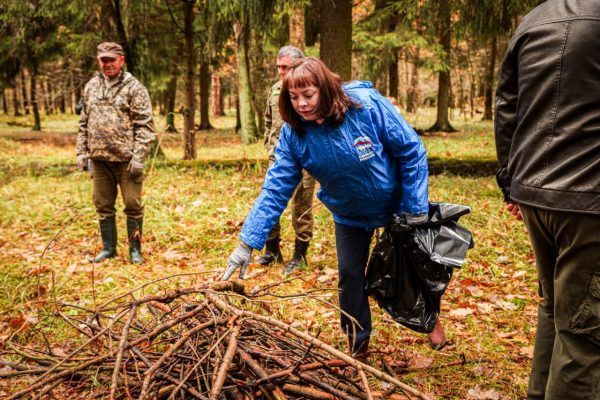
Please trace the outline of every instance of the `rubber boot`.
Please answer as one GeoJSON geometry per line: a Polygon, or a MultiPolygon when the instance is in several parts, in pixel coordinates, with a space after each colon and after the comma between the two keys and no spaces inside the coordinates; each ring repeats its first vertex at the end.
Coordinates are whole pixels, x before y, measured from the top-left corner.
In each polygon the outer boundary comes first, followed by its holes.
{"type": "Polygon", "coordinates": [[[368,352],[370,337],[355,346],[353,339],[348,335],[348,349],[351,356],[358,361],[363,362],[361,363],[366,363],[368,356],[368,352]]]}
{"type": "Polygon", "coordinates": [[[268,239],[265,246],[265,252],[257,258],[255,262],[261,265],[268,265],[274,262],[277,263],[283,263],[283,257],[280,248],[279,244],[280,242],[280,238],[276,238],[274,239],[268,239]]]}
{"type": "Polygon", "coordinates": [[[99,221],[100,230],[103,246],[102,251],[95,257],[89,259],[90,262],[96,263],[101,261],[105,259],[112,258],[116,256],[117,235],[117,230],[116,226],[115,217],[103,219],[99,221]]]}
{"type": "Polygon", "coordinates": [[[141,242],[142,234],[143,220],[127,219],[127,228],[129,244],[129,252],[132,263],[137,264],[144,262],[142,255],[141,248],[141,242]]]}
{"type": "Polygon", "coordinates": [[[308,247],[310,242],[301,241],[297,239],[295,241],[295,246],[293,256],[291,260],[286,264],[285,270],[285,274],[289,274],[295,270],[302,265],[307,265],[307,260],[306,256],[308,247]]]}

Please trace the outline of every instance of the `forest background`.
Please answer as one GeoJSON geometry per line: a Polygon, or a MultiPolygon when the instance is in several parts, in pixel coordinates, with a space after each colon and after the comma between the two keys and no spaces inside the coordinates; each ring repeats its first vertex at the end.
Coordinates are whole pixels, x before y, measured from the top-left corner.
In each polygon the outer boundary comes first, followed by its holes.
{"type": "MultiPolygon", "coordinates": [[[[430,158],[430,199],[471,205],[474,213],[464,221],[474,233],[477,244],[465,266],[457,272],[442,306],[451,345],[439,353],[427,349],[422,336],[400,327],[380,312],[375,312],[376,348],[407,382],[438,398],[509,399],[524,398],[535,327],[536,287],[535,269],[523,226],[502,211],[502,199],[494,183],[495,156],[492,127],[493,95],[502,54],[519,19],[541,1],[493,0],[303,0],[295,1],[269,0],[0,0],[0,351],[10,339],[24,345],[38,342],[44,336],[63,338],[61,326],[41,323],[51,312],[52,296],[89,305],[156,278],[190,272],[190,276],[167,279],[155,291],[218,278],[229,252],[236,246],[238,230],[261,186],[267,163],[261,143],[268,89],[277,80],[275,62],[278,48],[290,43],[323,60],[344,79],[371,80],[379,91],[397,103],[402,113],[423,137],[430,158]],[[126,68],[149,89],[155,110],[158,139],[152,153],[146,185],[147,231],[143,244],[149,260],[137,270],[124,257],[96,267],[84,260],[99,247],[89,179],[75,170],[74,142],[78,126],[74,110],[85,84],[96,70],[95,47],[102,41],[118,41],[126,51],[126,68]]],[[[310,266],[301,272],[299,280],[285,283],[280,289],[287,294],[302,293],[315,287],[335,288],[335,254],[331,220],[324,207],[316,207],[316,234],[309,255],[310,266]]],[[[319,325],[328,341],[343,349],[334,311],[306,299],[282,305],[274,313],[310,331],[319,325]]],[[[282,280],[276,267],[268,270],[254,268],[246,285],[282,280]]],[[[10,393],[12,384],[11,380],[0,380],[0,393],[10,393]]],[[[284,219],[284,235],[292,240],[290,222],[284,219]]],[[[284,243],[284,256],[292,251],[284,243]]]]}

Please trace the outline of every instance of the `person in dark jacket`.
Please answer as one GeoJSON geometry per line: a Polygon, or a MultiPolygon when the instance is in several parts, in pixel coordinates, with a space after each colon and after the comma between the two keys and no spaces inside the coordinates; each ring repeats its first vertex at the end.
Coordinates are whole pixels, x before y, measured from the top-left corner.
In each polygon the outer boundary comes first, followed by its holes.
{"type": "MultiPolygon", "coordinates": [[[[300,180],[304,169],[321,184],[317,196],[334,216],[339,276],[339,302],[342,310],[341,327],[348,337],[349,351],[356,357],[365,358],[372,328],[368,297],[365,291],[365,270],[374,229],[389,224],[394,214],[403,214],[409,224],[416,225],[427,221],[428,201],[428,172],[426,152],[423,143],[413,129],[390,103],[367,82],[354,81],[343,85],[339,77],[331,72],[323,62],[311,56],[298,61],[290,70],[283,81],[279,102],[281,117],[285,120],[276,149],[274,165],[269,169],[262,190],[242,228],[240,244],[230,257],[223,279],[227,279],[240,267],[240,278],[244,277],[253,249],[261,249],[300,180]]],[[[435,331],[428,336],[433,346],[442,346],[445,340],[442,325],[437,321],[435,331]]]]}
{"type": "Polygon", "coordinates": [[[511,40],[503,63],[496,101],[495,133],[499,166],[497,178],[510,211],[525,222],[535,254],[542,298],[538,311],[538,322],[527,399],[600,399],[600,99],[600,2],[585,0],[548,0],[537,7],[524,18],[511,40]]]}

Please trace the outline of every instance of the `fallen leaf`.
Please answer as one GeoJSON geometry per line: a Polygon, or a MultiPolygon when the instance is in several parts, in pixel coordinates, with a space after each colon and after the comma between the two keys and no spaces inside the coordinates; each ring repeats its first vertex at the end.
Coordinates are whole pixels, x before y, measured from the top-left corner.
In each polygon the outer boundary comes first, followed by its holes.
{"type": "Polygon", "coordinates": [[[510,260],[508,256],[498,256],[495,261],[499,264],[507,264],[511,261],[510,260]]]}
{"type": "Polygon", "coordinates": [[[462,319],[469,315],[472,315],[474,312],[474,310],[469,308],[457,308],[459,309],[454,309],[450,311],[447,315],[451,317],[462,319]]]}
{"type": "Polygon", "coordinates": [[[484,391],[478,387],[470,389],[467,393],[467,399],[472,400],[500,400],[500,394],[494,390],[490,390],[484,391]]]}
{"type": "Polygon", "coordinates": [[[524,346],[519,349],[520,354],[530,359],[534,358],[533,357],[534,347],[532,346],[524,346]]]}

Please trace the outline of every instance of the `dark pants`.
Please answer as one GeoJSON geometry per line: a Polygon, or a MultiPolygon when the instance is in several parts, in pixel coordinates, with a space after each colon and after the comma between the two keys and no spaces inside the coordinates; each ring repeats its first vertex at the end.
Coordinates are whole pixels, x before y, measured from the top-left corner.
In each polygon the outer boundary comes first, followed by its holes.
{"type": "Polygon", "coordinates": [[[367,294],[365,290],[365,272],[368,260],[371,240],[374,231],[361,228],[357,228],[335,223],[336,245],[338,262],[339,280],[338,286],[339,290],[339,301],[340,307],[343,312],[341,316],[341,328],[355,343],[354,347],[358,348],[363,341],[369,338],[372,330],[370,309],[367,294]],[[358,326],[344,313],[356,319],[358,326]]]}
{"type": "Polygon", "coordinates": [[[127,172],[128,162],[109,162],[92,160],[93,182],[93,200],[100,220],[116,216],[115,204],[119,187],[125,205],[124,212],[129,219],[139,220],[143,218],[143,206],[141,198],[142,188],[143,176],[134,180],[130,179],[127,172]]]}
{"type": "Polygon", "coordinates": [[[538,323],[534,349],[533,362],[527,399],[564,400],[600,399],[600,215],[552,211],[520,205],[534,250],[543,299],[538,309],[538,323]]]}

